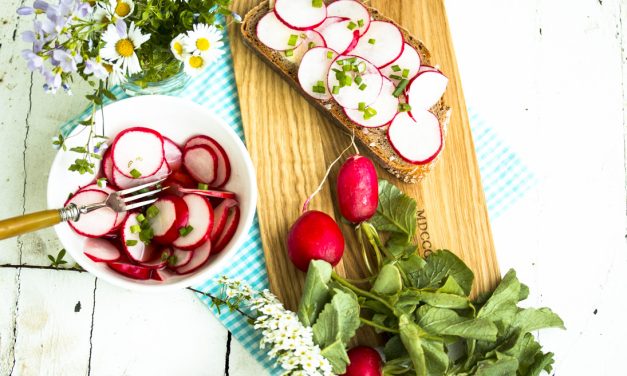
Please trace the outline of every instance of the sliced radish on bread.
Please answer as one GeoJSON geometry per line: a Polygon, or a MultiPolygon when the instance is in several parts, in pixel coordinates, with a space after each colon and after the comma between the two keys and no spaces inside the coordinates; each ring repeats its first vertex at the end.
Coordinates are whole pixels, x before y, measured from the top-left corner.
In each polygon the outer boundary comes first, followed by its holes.
{"type": "MultiPolygon", "coordinates": [[[[102,237],[112,231],[116,225],[118,216],[116,212],[109,208],[105,207],[86,214],[81,214],[78,221],[69,221],[69,225],[79,234],[87,237],[96,238],[102,237]]],[[[107,199],[108,194],[100,190],[84,190],[77,193],[68,200],[64,206],[74,204],[78,207],[103,202],[107,199]]]]}
{"type": "Polygon", "coordinates": [[[364,35],[368,30],[371,21],[369,12],[364,5],[357,1],[351,0],[339,0],[333,2],[327,6],[327,16],[330,17],[334,16],[347,18],[353,21],[359,31],[360,35],[364,35]]]}
{"type": "Polygon", "coordinates": [[[178,274],[188,274],[193,272],[204,266],[207,261],[212,253],[212,245],[211,241],[206,241],[198,247],[193,250],[191,259],[187,263],[182,266],[175,268],[174,271],[178,274]]]}
{"type": "Polygon", "coordinates": [[[327,15],[326,6],[322,0],[318,2],[311,0],[276,0],[274,8],[277,18],[290,28],[301,30],[307,30],[312,29],[320,25],[326,19],[327,15]]]}
{"type": "Polygon", "coordinates": [[[186,142],[184,149],[199,145],[204,145],[212,149],[216,154],[218,162],[216,180],[210,185],[213,187],[219,188],[227,184],[230,178],[231,172],[231,168],[230,161],[226,152],[222,146],[214,139],[208,136],[201,135],[199,136],[195,136],[186,142]]]}
{"type": "Polygon", "coordinates": [[[216,242],[218,238],[222,233],[226,225],[228,219],[231,212],[234,207],[238,206],[238,202],[234,200],[230,199],[226,199],[219,204],[216,208],[214,212],[214,226],[211,233],[211,241],[216,242]]]}
{"type": "Polygon", "coordinates": [[[352,54],[359,56],[371,62],[380,69],[396,60],[402,54],[404,46],[404,40],[401,31],[392,23],[384,21],[372,21],[368,30],[359,40],[355,48],[353,49],[352,54]]]}
{"type": "Polygon", "coordinates": [[[173,248],[173,250],[171,262],[168,263],[168,267],[173,268],[181,267],[188,264],[191,259],[192,259],[193,255],[193,251],[186,250],[182,250],[177,248],[173,248]]]}
{"type": "Polygon", "coordinates": [[[187,194],[182,198],[187,205],[189,211],[188,224],[185,228],[185,230],[181,229],[180,235],[172,244],[174,247],[187,250],[191,250],[196,248],[206,241],[210,235],[214,220],[214,216],[213,209],[208,200],[201,196],[193,194],[187,194]]]}
{"type": "Polygon", "coordinates": [[[85,241],[83,248],[85,256],[86,256],[95,262],[107,262],[116,261],[120,259],[122,255],[118,247],[110,241],[105,239],[94,239],[90,238],[85,241]]]}
{"type": "Polygon", "coordinates": [[[218,159],[217,155],[213,149],[204,145],[199,145],[185,149],[183,156],[183,164],[188,172],[196,181],[210,185],[217,179],[218,159]]]}
{"type": "Polygon", "coordinates": [[[326,47],[326,43],[324,39],[320,33],[314,30],[304,31],[306,38],[296,49],[286,51],[285,58],[293,63],[300,64],[305,53],[311,49],[315,47],[326,47]]]}
{"type": "Polygon", "coordinates": [[[337,22],[333,22],[320,31],[320,32],[326,43],[326,46],[337,52],[338,54],[342,55],[350,53],[357,45],[359,40],[359,30],[353,29],[350,28],[353,22],[350,19],[337,22]]]}
{"type": "Polygon", "coordinates": [[[324,22],[314,29],[315,31],[320,32],[332,24],[347,20],[350,18],[344,17],[340,17],[330,16],[326,18],[324,22]]]}
{"type": "Polygon", "coordinates": [[[139,178],[152,176],[158,172],[162,166],[164,161],[164,140],[160,133],[152,129],[141,127],[134,127],[125,130],[119,133],[112,144],[111,153],[114,167],[123,175],[129,178],[139,178]]]}
{"type": "Polygon", "coordinates": [[[214,247],[213,252],[215,254],[221,252],[228,244],[234,235],[237,228],[239,224],[240,212],[239,206],[232,206],[228,211],[228,215],[224,227],[214,243],[214,247]]]}
{"type": "Polygon", "coordinates": [[[256,30],[257,36],[260,42],[272,49],[279,51],[291,50],[299,46],[303,42],[303,38],[300,37],[301,31],[289,27],[277,18],[275,12],[270,12],[259,20],[256,30]]]}
{"type": "Polygon", "coordinates": [[[425,70],[417,75],[410,83],[407,89],[407,100],[412,109],[412,116],[414,111],[423,109],[427,110],[434,106],[442,97],[446,89],[449,79],[440,72],[436,70],[425,70]]]}
{"type": "Polygon", "coordinates": [[[397,84],[403,79],[411,80],[419,73],[421,66],[421,58],[417,51],[409,44],[405,43],[402,54],[394,61],[381,69],[381,74],[388,78],[392,79],[397,84]]]}
{"type": "Polygon", "coordinates": [[[331,99],[331,94],[327,85],[327,74],[329,69],[337,55],[335,51],[329,48],[321,47],[317,47],[310,50],[303,56],[298,72],[298,80],[303,90],[312,97],[319,100],[327,100],[331,99]]]}
{"type": "Polygon", "coordinates": [[[153,204],[158,210],[158,214],[150,221],[153,232],[155,241],[162,244],[169,244],[175,241],[179,235],[179,228],[187,226],[189,212],[186,202],[180,197],[172,195],[168,195],[160,198],[153,204]]]}
{"type": "MultiPolygon", "coordinates": [[[[382,89],[380,94],[376,101],[369,105],[370,111],[366,109],[362,110],[357,109],[355,110],[344,109],[347,116],[355,123],[363,127],[374,128],[384,126],[391,122],[398,113],[399,99],[393,95],[396,88],[392,81],[384,78],[382,89]]],[[[345,2],[349,0],[341,0],[345,2]]]]}
{"type": "Polygon", "coordinates": [[[383,83],[383,78],[376,67],[368,61],[360,57],[348,55],[350,56],[340,56],[331,64],[327,77],[328,87],[331,92],[332,97],[336,100],[339,105],[347,109],[358,109],[371,105],[378,97],[381,91],[383,83]],[[352,66],[350,70],[346,70],[345,66],[352,66]],[[348,77],[348,83],[344,80],[348,77]],[[355,68],[359,72],[354,72],[355,68]]]}
{"type": "Polygon", "coordinates": [[[178,145],[168,138],[163,136],[164,140],[164,154],[166,161],[168,165],[172,171],[178,171],[182,165],[182,152],[178,145]]]}
{"type": "Polygon", "coordinates": [[[144,229],[137,218],[140,213],[130,213],[128,216],[121,229],[121,236],[122,244],[128,256],[132,261],[139,262],[144,262],[153,260],[158,250],[156,246],[151,243],[147,244],[141,239],[141,234],[144,229]]]}
{"type": "Polygon", "coordinates": [[[393,120],[388,129],[388,138],[391,145],[398,155],[403,159],[414,164],[423,164],[428,163],[435,159],[442,149],[442,131],[437,117],[431,113],[425,110],[412,111],[413,118],[406,112],[399,113],[393,120]]]}
{"type": "Polygon", "coordinates": [[[136,178],[130,178],[121,173],[117,168],[113,168],[113,181],[115,185],[121,189],[125,189],[141,185],[162,179],[166,177],[170,174],[170,170],[168,165],[164,160],[162,164],[156,173],[148,177],[136,178]]]}
{"type": "Polygon", "coordinates": [[[112,269],[120,274],[133,279],[140,280],[150,280],[153,273],[153,269],[147,267],[121,262],[110,262],[106,264],[112,269]]]}

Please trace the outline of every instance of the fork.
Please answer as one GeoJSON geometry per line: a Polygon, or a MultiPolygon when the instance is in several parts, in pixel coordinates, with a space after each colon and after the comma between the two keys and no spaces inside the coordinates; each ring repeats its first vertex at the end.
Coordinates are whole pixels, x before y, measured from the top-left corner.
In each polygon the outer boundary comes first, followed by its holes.
{"type": "Polygon", "coordinates": [[[61,209],[54,209],[32,213],[7,219],[0,221],[0,240],[35,231],[55,225],[62,222],[71,221],[78,221],[81,215],[89,213],[102,208],[107,207],[118,213],[124,212],[148,205],[158,201],[152,196],[169,188],[157,186],[165,180],[165,178],[159,180],[123,190],[110,193],[105,201],[87,205],[78,206],[72,203],[61,209]],[[158,189],[151,190],[133,195],[131,194],[155,187],[158,189]],[[149,199],[137,202],[136,201],[145,198],[149,199]]]}

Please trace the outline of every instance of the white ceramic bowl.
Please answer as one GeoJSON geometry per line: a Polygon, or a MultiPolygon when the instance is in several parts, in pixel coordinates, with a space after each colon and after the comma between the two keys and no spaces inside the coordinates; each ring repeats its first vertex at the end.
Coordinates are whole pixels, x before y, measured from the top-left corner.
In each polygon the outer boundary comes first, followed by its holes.
{"type": "MultiPolygon", "coordinates": [[[[245,241],[255,215],[257,196],[257,188],[254,168],[247,150],[237,134],[223,121],[201,106],[190,101],[174,97],[162,96],[140,96],[119,101],[104,107],[104,134],[112,139],[123,129],[134,126],[141,126],[154,129],[181,145],[192,136],[204,134],[216,139],[223,147],[229,156],[231,167],[231,177],[224,189],[236,193],[240,204],[240,223],[234,236],[226,248],[197,271],[187,275],[173,277],[164,282],[132,280],[115,272],[102,263],[95,263],[84,255],[82,247],[86,238],[77,234],[65,223],[55,226],[55,230],[64,248],[85,270],[113,284],[130,290],[161,291],[187,287],[204,281],[218,273],[224,265],[232,261],[238,256],[237,251],[245,241]]],[[[90,175],[81,175],[67,170],[78,154],[60,151],[54,159],[49,175],[47,195],[49,208],[60,208],[68,198],[68,194],[93,181],[94,177],[90,175]]],[[[79,125],[67,142],[68,147],[83,145],[87,138],[87,130],[79,125]]],[[[101,114],[99,110],[95,115],[97,131],[101,134],[103,127],[101,114]]]]}

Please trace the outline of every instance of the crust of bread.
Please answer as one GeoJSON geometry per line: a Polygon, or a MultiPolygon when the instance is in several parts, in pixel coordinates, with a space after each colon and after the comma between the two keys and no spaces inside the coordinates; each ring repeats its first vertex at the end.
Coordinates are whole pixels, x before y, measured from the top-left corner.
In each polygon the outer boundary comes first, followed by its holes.
{"type": "MultiPolygon", "coordinates": [[[[387,136],[387,126],[379,128],[364,128],[351,121],[345,114],[342,108],[333,100],[323,101],[312,98],[303,91],[298,81],[298,65],[289,61],[282,56],[280,51],[273,50],[262,44],[257,37],[256,28],[258,21],[271,10],[268,0],[262,2],[246,14],[241,26],[241,31],[245,44],[255,52],[313,105],[337,126],[349,133],[355,132],[355,138],[362,147],[366,149],[373,158],[390,173],[406,183],[415,183],[422,179],[433,167],[440,155],[426,164],[413,164],[402,159],[394,150],[389,143],[387,136]]],[[[364,4],[368,9],[373,19],[390,22],[397,26],[402,33],[406,43],[412,46],[419,52],[423,64],[430,65],[431,54],[422,42],[392,20],[382,15],[379,11],[364,4]]],[[[445,141],[451,110],[442,97],[430,110],[438,118],[443,134],[443,141],[445,141]]]]}

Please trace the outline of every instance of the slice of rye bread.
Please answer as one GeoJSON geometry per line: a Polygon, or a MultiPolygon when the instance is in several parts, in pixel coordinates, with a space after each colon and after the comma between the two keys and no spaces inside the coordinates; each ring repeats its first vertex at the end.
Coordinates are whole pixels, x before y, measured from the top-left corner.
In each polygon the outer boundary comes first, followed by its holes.
{"type": "MultiPolygon", "coordinates": [[[[356,138],[361,145],[369,150],[370,154],[389,172],[406,183],[415,183],[423,178],[433,167],[439,156],[425,164],[413,164],[405,161],[396,153],[389,143],[387,136],[387,126],[379,128],[364,128],[351,121],[345,114],[341,106],[332,99],[325,101],[314,99],[302,90],[298,80],[298,65],[285,59],[282,52],[271,49],[260,42],[256,34],[256,27],[259,20],[271,10],[268,0],[262,2],[247,13],[241,26],[241,30],[245,44],[255,52],[313,105],[337,126],[349,133],[355,132],[356,138]]],[[[380,14],[379,11],[364,4],[368,9],[373,19],[391,22],[398,27],[402,33],[406,43],[414,47],[420,53],[422,65],[431,65],[430,61],[431,55],[423,43],[414,37],[405,29],[401,27],[392,20],[380,14]]],[[[442,99],[429,110],[438,117],[445,141],[451,110],[442,99]]]]}

